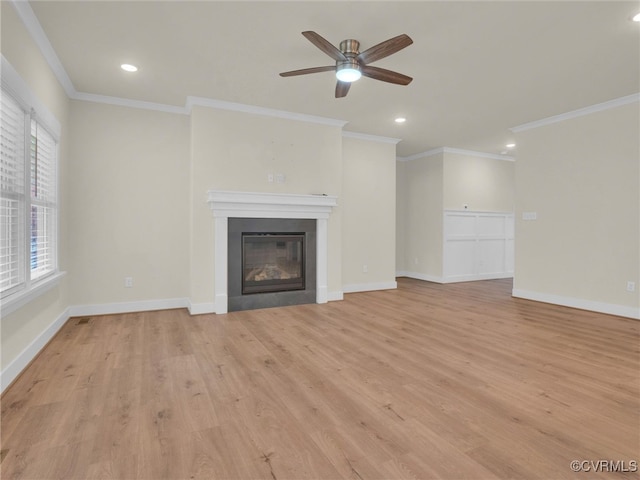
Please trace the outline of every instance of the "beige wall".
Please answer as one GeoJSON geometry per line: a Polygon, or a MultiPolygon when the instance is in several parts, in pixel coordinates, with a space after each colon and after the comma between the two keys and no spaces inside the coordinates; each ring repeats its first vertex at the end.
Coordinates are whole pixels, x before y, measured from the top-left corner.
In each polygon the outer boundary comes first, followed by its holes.
{"type": "Polygon", "coordinates": [[[400,210],[397,215],[402,225],[402,233],[397,237],[402,239],[398,244],[398,272],[426,280],[441,281],[443,277],[443,210],[464,210],[465,203],[470,211],[512,212],[514,208],[514,193],[515,177],[514,162],[461,153],[452,153],[444,149],[439,153],[409,161],[399,161],[397,165],[398,179],[397,193],[400,210]]]}
{"type": "Polygon", "coordinates": [[[413,273],[422,278],[433,279],[442,277],[442,239],[443,191],[443,154],[439,153],[407,162],[403,165],[404,175],[404,184],[401,189],[405,211],[403,216],[405,225],[404,254],[404,271],[413,273]]]}
{"type": "Polygon", "coordinates": [[[356,290],[373,289],[377,286],[395,286],[396,198],[395,144],[384,143],[347,137],[343,141],[343,191],[341,204],[343,217],[342,236],[342,279],[345,290],[356,290]]]}
{"type": "Polygon", "coordinates": [[[405,217],[407,213],[406,177],[406,170],[407,162],[401,161],[396,161],[396,250],[395,254],[396,262],[396,273],[408,270],[405,259],[406,225],[405,217]]]}
{"type": "Polygon", "coordinates": [[[640,305],[638,290],[640,262],[640,190],[639,111],[638,102],[517,133],[518,155],[516,166],[516,245],[514,290],[521,294],[545,295],[567,300],[581,300],[615,306],[637,312],[640,305]],[[537,212],[537,221],[522,221],[522,212],[537,212]],[[627,280],[636,282],[636,292],[626,292],[627,280]]]}
{"type": "Polygon", "coordinates": [[[514,207],[515,170],[513,161],[501,160],[465,154],[444,152],[444,210],[463,210],[465,203],[470,211],[512,212],[514,207]]]}
{"type": "Polygon", "coordinates": [[[188,116],[79,101],[72,101],[70,124],[73,135],[66,178],[68,183],[69,247],[73,253],[69,260],[70,269],[71,303],[75,305],[114,303],[187,297],[189,248],[189,123],[188,116]],[[124,288],[124,277],[133,277],[133,288],[124,288]]]}
{"type": "Polygon", "coordinates": [[[329,220],[329,292],[341,292],[342,228],[342,139],[340,127],[195,106],[191,115],[191,163],[192,167],[191,216],[191,249],[190,296],[193,303],[212,303],[214,299],[214,224],[212,214],[206,202],[206,194],[209,189],[245,191],[309,194],[324,193],[338,196],[338,207],[334,208],[329,220]],[[283,173],[286,177],[285,183],[267,182],[268,173],[283,173]]]}
{"type": "MultiPolygon", "coordinates": [[[[69,129],[68,120],[69,102],[67,96],[9,2],[1,2],[1,46],[2,54],[15,69],[35,95],[50,111],[61,124],[61,136],[59,148],[59,167],[61,180],[60,191],[60,214],[59,235],[61,247],[59,254],[59,262],[61,270],[68,269],[69,251],[65,244],[68,237],[68,215],[64,212],[69,200],[67,193],[69,184],[65,177],[69,169],[68,160],[69,129]]],[[[58,286],[10,315],[2,316],[0,327],[1,347],[1,365],[2,371],[45,330],[64,313],[68,304],[68,287],[69,275],[66,275],[58,286]]]]}

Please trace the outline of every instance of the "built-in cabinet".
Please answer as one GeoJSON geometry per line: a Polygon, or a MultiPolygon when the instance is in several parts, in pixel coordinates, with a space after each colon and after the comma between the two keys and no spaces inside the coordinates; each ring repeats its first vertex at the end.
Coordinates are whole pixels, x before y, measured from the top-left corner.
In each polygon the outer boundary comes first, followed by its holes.
{"type": "Polygon", "coordinates": [[[510,212],[482,212],[445,210],[443,221],[444,244],[443,249],[443,279],[445,283],[452,282],[513,277],[514,265],[514,215],[510,212]]]}

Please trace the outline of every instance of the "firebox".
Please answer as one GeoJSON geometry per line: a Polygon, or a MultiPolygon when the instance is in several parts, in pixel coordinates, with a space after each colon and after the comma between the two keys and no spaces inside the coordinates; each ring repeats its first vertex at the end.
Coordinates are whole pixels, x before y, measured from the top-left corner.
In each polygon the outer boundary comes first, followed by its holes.
{"type": "Polygon", "coordinates": [[[305,290],[305,278],[304,233],[250,233],[242,232],[242,295],[250,294],[299,290],[305,290]]]}
{"type": "Polygon", "coordinates": [[[316,285],[317,281],[316,220],[312,219],[266,218],[242,218],[228,217],[228,263],[227,267],[228,299],[228,312],[234,311],[314,303],[316,302],[316,285]]]}

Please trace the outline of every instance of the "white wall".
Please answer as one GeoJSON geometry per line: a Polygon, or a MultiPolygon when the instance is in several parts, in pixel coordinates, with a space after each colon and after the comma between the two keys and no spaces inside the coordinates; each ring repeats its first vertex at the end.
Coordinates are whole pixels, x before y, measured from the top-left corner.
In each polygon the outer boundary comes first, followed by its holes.
{"type": "MultiPolygon", "coordinates": [[[[59,169],[61,178],[59,203],[60,211],[59,238],[60,242],[59,263],[61,270],[68,270],[71,253],[67,247],[67,241],[70,233],[68,228],[69,218],[65,208],[69,205],[68,190],[70,185],[65,177],[69,170],[68,157],[68,150],[70,131],[68,123],[69,101],[63,89],[28,33],[9,2],[1,2],[1,45],[2,54],[15,69],[38,99],[45,105],[61,124],[61,136],[59,148],[59,169]]],[[[68,285],[70,273],[60,281],[59,285],[20,309],[6,316],[2,315],[0,327],[2,383],[3,388],[14,378],[30,359],[31,352],[38,349],[48,338],[48,333],[52,334],[66,318],[66,309],[68,305],[68,285]]]]}
{"type": "Polygon", "coordinates": [[[446,147],[427,156],[407,161],[398,161],[398,202],[402,210],[398,215],[403,226],[402,241],[399,245],[397,270],[399,274],[421,279],[439,282],[448,281],[443,272],[444,257],[443,248],[443,211],[465,211],[464,205],[468,205],[466,211],[485,212],[512,212],[514,207],[514,162],[466,153],[452,152],[446,147]]]}
{"type": "Polygon", "coordinates": [[[639,135],[640,127],[638,102],[523,131],[517,134],[518,154],[516,165],[516,247],[514,295],[629,316],[640,317],[639,275],[640,263],[640,158],[639,135]],[[537,221],[522,221],[522,212],[537,212],[537,221]],[[636,283],[636,291],[629,293],[626,289],[628,280],[636,283]]]}
{"type": "Polygon", "coordinates": [[[469,210],[491,212],[512,212],[514,208],[515,170],[513,161],[476,156],[470,154],[452,153],[444,152],[444,210],[463,210],[466,204],[469,210]]]}
{"type": "Polygon", "coordinates": [[[343,141],[343,177],[342,212],[343,216],[342,237],[342,279],[345,292],[395,288],[396,215],[395,144],[345,137],[343,141]]]}
{"type": "Polygon", "coordinates": [[[399,273],[428,280],[435,280],[442,277],[442,243],[443,235],[442,226],[443,204],[443,154],[440,153],[403,163],[403,177],[404,184],[399,189],[400,200],[405,208],[403,218],[405,227],[403,251],[403,266],[398,268],[399,273]]]}
{"type": "Polygon", "coordinates": [[[407,163],[403,161],[396,161],[396,251],[395,255],[396,261],[396,273],[407,270],[405,263],[405,245],[406,237],[405,232],[406,228],[405,225],[406,223],[405,218],[407,210],[407,196],[405,192],[406,178],[406,167],[407,163]]]}
{"type": "Polygon", "coordinates": [[[211,211],[206,202],[206,194],[209,189],[259,192],[294,193],[305,194],[324,193],[338,196],[338,207],[334,208],[329,220],[329,295],[342,290],[342,208],[342,140],[341,127],[196,106],[191,113],[191,233],[190,298],[194,304],[211,305],[214,301],[214,223],[211,211]],[[280,184],[267,182],[268,172],[285,174],[286,181],[280,184]]]}
{"type": "Polygon", "coordinates": [[[73,100],[69,124],[73,135],[69,152],[69,168],[67,174],[69,204],[67,208],[70,233],[67,244],[73,253],[69,258],[71,298],[72,305],[91,305],[184,298],[188,296],[189,232],[189,125],[187,116],[73,100]],[[124,277],[133,277],[133,288],[125,288],[124,277]]]}

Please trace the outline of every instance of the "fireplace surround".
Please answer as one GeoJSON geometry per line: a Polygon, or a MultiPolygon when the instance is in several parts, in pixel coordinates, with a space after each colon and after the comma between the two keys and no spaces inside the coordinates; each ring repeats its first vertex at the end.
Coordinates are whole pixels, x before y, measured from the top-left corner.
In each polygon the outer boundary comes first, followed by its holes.
{"type": "Polygon", "coordinates": [[[207,197],[214,219],[214,244],[215,312],[221,314],[229,312],[229,285],[228,281],[229,251],[229,219],[239,218],[268,219],[305,219],[315,222],[316,249],[315,254],[315,303],[326,303],[328,299],[328,221],[333,207],[337,206],[337,197],[328,195],[283,194],[210,190],[207,197]]]}
{"type": "Polygon", "coordinates": [[[234,218],[228,218],[228,311],[234,311],[281,306],[316,303],[316,220],[306,219],[254,218],[234,218]]]}

